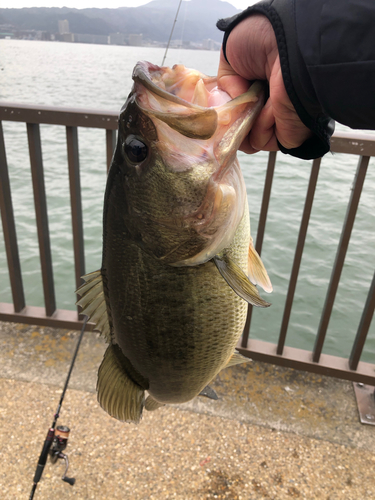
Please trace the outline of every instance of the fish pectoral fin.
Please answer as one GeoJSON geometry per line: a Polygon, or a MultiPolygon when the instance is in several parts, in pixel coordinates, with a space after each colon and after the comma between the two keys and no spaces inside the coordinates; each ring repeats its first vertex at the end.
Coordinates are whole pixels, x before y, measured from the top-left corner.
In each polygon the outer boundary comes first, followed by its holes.
{"type": "Polygon", "coordinates": [[[243,299],[254,306],[261,307],[269,307],[271,304],[263,300],[260,296],[257,289],[250,281],[242,269],[233,261],[227,256],[223,254],[215,256],[213,259],[216,266],[222,276],[235,293],[243,299]]]}
{"type": "Polygon", "coordinates": [[[219,399],[217,394],[210,386],[206,386],[199,394],[199,396],[203,396],[208,398],[210,399],[217,400],[219,399]]]}
{"type": "Polygon", "coordinates": [[[259,255],[253,245],[252,238],[249,245],[248,258],[248,272],[250,281],[255,285],[260,285],[267,293],[271,293],[273,289],[270,279],[262,261],[259,255]]]}
{"type": "Polygon", "coordinates": [[[144,390],[128,376],[121,361],[122,353],[118,346],[112,344],[108,346],[98,372],[97,389],[97,396],[100,406],[111,416],[121,421],[135,423],[139,423],[144,405],[144,390]]]}
{"type": "Polygon", "coordinates": [[[227,368],[235,365],[244,363],[252,361],[251,359],[244,356],[237,351],[235,351],[229,360],[224,368],[227,368]]]}
{"type": "Polygon", "coordinates": [[[145,409],[148,411],[154,411],[162,407],[166,405],[162,403],[160,403],[153,398],[153,397],[149,395],[146,399],[145,405],[145,409]]]}
{"type": "Polygon", "coordinates": [[[87,274],[81,278],[86,282],[78,288],[75,292],[82,297],[75,303],[82,308],[82,314],[86,315],[92,323],[95,323],[95,330],[100,331],[108,342],[110,342],[111,336],[106,303],[104,295],[101,271],[100,270],[87,274]]]}

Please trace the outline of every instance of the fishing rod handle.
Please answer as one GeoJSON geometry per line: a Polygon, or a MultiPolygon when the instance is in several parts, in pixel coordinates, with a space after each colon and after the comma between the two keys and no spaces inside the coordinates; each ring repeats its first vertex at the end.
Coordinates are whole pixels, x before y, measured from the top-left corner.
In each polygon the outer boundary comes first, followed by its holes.
{"type": "Polygon", "coordinates": [[[54,428],[50,428],[48,432],[45,440],[43,446],[38,462],[36,470],[33,481],[35,484],[39,482],[40,479],[44,469],[48,456],[48,454],[52,444],[54,438],[55,432],[54,428]]]}

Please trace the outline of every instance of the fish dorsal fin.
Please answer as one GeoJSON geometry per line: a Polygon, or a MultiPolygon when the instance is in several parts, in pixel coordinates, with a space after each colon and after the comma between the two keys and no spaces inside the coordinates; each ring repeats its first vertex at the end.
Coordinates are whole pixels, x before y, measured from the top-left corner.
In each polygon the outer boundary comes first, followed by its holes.
{"type": "Polygon", "coordinates": [[[233,290],[236,294],[249,303],[258,307],[269,307],[271,304],[263,300],[260,296],[255,286],[251,283],[249,279],[241,268],[225,254],[218,254],[213,259],[220,273],[227,283],[233,290]]]}
{"type": "Polygon", "coordinates": [[[251,237],[249,248],[248,257],[248,272],[250,280],[254,285],[260,285],[267,293],[271,293],[273,289],[270,279],[261,259],[259,255],[253,245],[253,241],[251,237]]]}
{"type": "Polygon", "coordinates": [[[252,361],[251,359],[244,356],[237,351],[235,351],[230,358],[228,362],[225,367],[226,368],[239,364],[240,364],[252,361]]]}
{"type": "Polygon", "coordinates": [[[105,298],[104,295],[101,271],[99,270],[83,276],[85,283],[79,287],[76,293],[82,297],[75,303],[82,307],[82,314],[86,315],[92,323],[95,323],[95,329],[101,332],[105,339],[109,342],[111,338],[110,328],[105,298]]]}
{"type": "Polygon", "coordinates": [[[135,423],[139,423],[144,405],[144,390],[128,376],[121,361],[122,353],[118,346],[110,344],[106,351],[98,372],[97,389],[97,396],[100,406],[111,416],[121,421],[135,423]]]}
{"type": "Polygon", "coordinates": [[[145,405],[145,409],[148,411],[154,411],[165,405],[166,404],[160,403],[153,398],[153,397],[149,395],[146,399],[145,405]]]}
{"type": "Polygon", "coordinates": [[[210,399],[217,400],[219,399],[216,392],[209,386],[206,386],[199,394],[199,396],[203,396],[208,398],[210,399]]]}

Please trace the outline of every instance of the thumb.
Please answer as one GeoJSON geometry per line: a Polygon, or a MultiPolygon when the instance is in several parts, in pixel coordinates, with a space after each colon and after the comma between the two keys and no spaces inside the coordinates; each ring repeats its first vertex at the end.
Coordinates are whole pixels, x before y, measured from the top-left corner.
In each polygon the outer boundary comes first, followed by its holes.
{"type": "Polygon", "coordinates": [[[248,80],[238,75],[228,63],[225,59],[223,51],[221,51],[220,60],[217,78],[217,84],[220,89],[228,93],[232,99],[244,93],[248,90],[249,86],[248,80]]]}

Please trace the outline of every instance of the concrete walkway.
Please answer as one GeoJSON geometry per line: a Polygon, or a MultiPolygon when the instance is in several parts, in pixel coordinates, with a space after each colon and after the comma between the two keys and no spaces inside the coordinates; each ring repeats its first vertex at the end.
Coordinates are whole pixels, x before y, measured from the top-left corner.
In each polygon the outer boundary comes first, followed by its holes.
{"type": "MultiPolygon", "coordinates": [[[[375,498],[375,427],[360,425],[351,383],[254,362],[224,370],[212,385],[221,399],[214,401],[199,397],[189,404],[163,408],[151,413],[146,412],[139,426],[121,423],[111,418],[97,405],[95,391],[96,375],[105,347],[101,338],[95,333],[86,332],[58,422],[71,428],[68,449],[70,467],[68,475],[77,478],[73,487],[60,480],[64,470],[63,463],[47,464],[35,495],[35,500],[66,499],[129,499],[133,500],[164,499],[281,499],[368,500],[375,498]]],[[[0,323],[0,499],[28,499],[38,457],[58,403],[79,332],[0,323]]]]}

